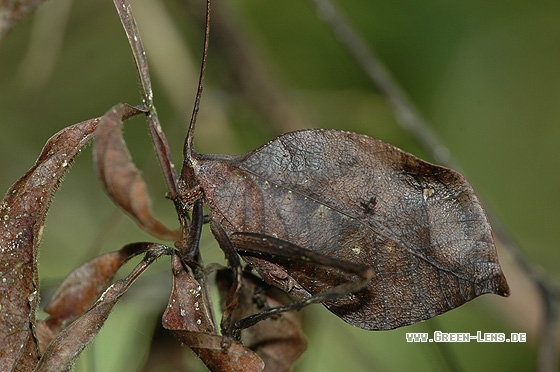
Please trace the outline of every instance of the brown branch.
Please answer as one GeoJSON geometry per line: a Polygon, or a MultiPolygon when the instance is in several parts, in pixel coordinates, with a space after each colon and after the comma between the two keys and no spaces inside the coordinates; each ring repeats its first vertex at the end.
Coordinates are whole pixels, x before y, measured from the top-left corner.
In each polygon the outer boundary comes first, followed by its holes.
{"type": "Polygon", "coordinates": [[[131,47],[141,85],[144,105],[148,108],[147,119],[151,136],[153,140],[157,156],[163,172],[169,191],[169,198],[174,199],[177,193],[177,183],[178,177],[173,162],[170,147],[160,124],[156,110],[153,101],[153,94],[146,55],[144,49],[132,10],[128,0],[113,0],[116,9],[131,47]]]}

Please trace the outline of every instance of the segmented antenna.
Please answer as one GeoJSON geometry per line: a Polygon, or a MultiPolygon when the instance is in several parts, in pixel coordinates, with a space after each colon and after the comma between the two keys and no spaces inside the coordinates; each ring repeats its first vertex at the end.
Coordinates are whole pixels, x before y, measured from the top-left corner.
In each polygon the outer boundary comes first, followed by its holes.
{"type": "Polygon", "coordinates": [[[189,126],[184,146],[184,153],[185,159],[191,159],[191,157],[193,146],[193,139],[196,120],[199,109],[200,101],[203,88],[203,81],[205,73],[209,41],[210,25],[210,0],[207,0],[206,5],[205,33],[201,67],[198,86],[197,92],[189,126]]]}

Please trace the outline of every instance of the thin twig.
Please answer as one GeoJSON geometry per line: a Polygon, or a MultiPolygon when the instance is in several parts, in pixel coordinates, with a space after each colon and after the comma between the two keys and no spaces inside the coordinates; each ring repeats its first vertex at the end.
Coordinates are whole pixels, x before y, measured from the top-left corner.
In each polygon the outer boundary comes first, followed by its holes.
{"type": "Polygon", "coordinates": [[[448,149],[438,139],[435,133],[423,118],[408,96],[384,65],[362,38],[330,0],[309,0],[315,7],[319,16],[329,27],[341,43],[348,51],[378,89],[382,95],[386,97],[393,108],[396,118],[400,125],[417,139],[438,163],[457,169],[457,165],[453,160],[448,149]]]}
{"type": "MultiPolygon", "coordinates": [[[[387,99],[393,108],[397,120],[402,127],[414,136],[433,157],[439,163],[454,169],[460,168],[448,150],[442,143],[411,100],[381,61],[376,56],[360,34],[356,31],[342,14],[330,0],[309,0],[316,9],[319,15],[368,76],[372,82],[387,99]]],[[[559,316],[554,302],[558,296],[554,289],[555,285],[544,278],[540,271],[527,259],[522,250],[494,213],[487,208],[487,212],[492,223],[493,229],[496,236],[514,257],[519,266],[523,269],[531,280],[536,283],[543,301],[543,320],[539,352],[539,371],[555,371],[556,355],[556,344],[554,326],[559,316]]]]}
{"type": "Polygon", "coordinates": [[[128,0],[113,0],[115,6],[132,50],[138,73],[141,84],[144,104],[148,109],[147,119],[150,131],[154,144],[157,156],[165,177],[169,192],[170,199],[174,199],[177,193],[177,183],[178,177],[173,162],[170,147],[160,124],[153,100],[153,94],[146,55],[144,49],[132,10],[128,0]]]}

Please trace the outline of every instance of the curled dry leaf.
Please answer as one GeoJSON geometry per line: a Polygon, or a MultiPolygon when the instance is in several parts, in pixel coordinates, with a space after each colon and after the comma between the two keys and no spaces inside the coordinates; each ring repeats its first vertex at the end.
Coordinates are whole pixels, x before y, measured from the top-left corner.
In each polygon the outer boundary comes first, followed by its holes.
{"type": "MultiPolygon", "coordinates": [[[[264,372],[288,372],[292,365],[303,353],[307,347],[307,341],[301,327],[302,312],[287,312],[260,322],[253,326],[243,330],[241,334],[241,339],[244,345],[257,353],[265,363],[264,372]]],[[[293,299],[285,293],[274,287],[270,286],[252,274],[244,272],[243,277],[243,284],[239,293],[239,304],[232,316],[233,322],[268,309],[291,303],[293,299]]],[[[217,276],[217,282],[223,307],[229,289],[232,285],[233,277],[230,270],[219,270],[217,276]]]]}
{"type": "Polygon", "coordinates": [[[51,372],[66,371],[70,370],[82,351],[94,338],[99,332],[114,306],[135,281],[156,259],[165,254],[171,254],[172,249],[165,246],[153,243],[136,243],[136,248],[140,251],[147,251],[144,258],[125,279],[113,283],[101,296],[89,310],[66,328],[49,344],[38,365],[34,372],[51,372]]]}
{"type": "Polygon", "coordinates": [[[2,344],[0,351],[0,371],[31,370],[38,360],[38,348],[32,332],[36,324],[35,313],[39,302],[37,262],[37,251],[44,225],[44,220],[54,194],[64,174],[80,150],[90,139],[99,119],[92,119],[66,128],[49,138],[34,166],[9,189],[0,205],[0,337],[2,344]]]}
{"type": "Polygon", "coordinates": [[[210,219],[222,226],[246,260],[254,266],[264,280],[298,298],[308,298],[350,279],[339,270],[315,265],[305,261],[281,260],[273,255],[249,255],[251,242],[233,238],[236,232],[254,233],[278,238],[304,248],[342,260],[371,266],[376,273],[366,288],[342,298],[325,302],[325,306],[348,323],[366,329],[390,329],[419,322],[454,308],[484,293],[508,295],[509,289],[499,264],[489,224],[482,207],[469,184],[460,174],[449,169],[427,163],[390,145],[364,135],[332,130],[304,130],[283,135],[251,153],[238,157],[193,154],[192,162],[197,181],[204,191],[204,202],[210,206],[210,219]]]}
{"type": "Polygon", "coordinates": [[[122,121],[131,116],[143,112],[139,109],[125,104],[119,104],[110,109],[102,118],[95,133],[94,146],[94,156],[96,169],[106,191],[116,204],[122,208],[143,230],[158,238],[166,240],[177,240],[180,235],[178,231],[171,231],[152,215],[150,199],[148,194],[146,185],[140,173],[133,163],[123,138],[121,129],[122,121]]]}
{"type": "Polygon", "coordinates": [[[46,321],[54,336],[64,327],[86,312],[93,304],[107,287],[117,271],[121,266],[131,258],[142,253],[151,246],[145,243],[134,243],[126,246],[118,251],[106,253],[87,262],[76,269],[65,279],[44,309],[50,316],[46,321]]]}
{"type": "Polygon", "coordinates": [[[207,291],[182,265],[180,258],[174,255],[172,264],[173,276],[173,290],[167,307],[162,320],[164,328],[172,331],[181,341],[184,345],[190,347],[201,359],[211,371],[220,372],[259,372],[263,370],[264,364],[257,354],[235,341],[223,339],[217,332],[207,291]]]}

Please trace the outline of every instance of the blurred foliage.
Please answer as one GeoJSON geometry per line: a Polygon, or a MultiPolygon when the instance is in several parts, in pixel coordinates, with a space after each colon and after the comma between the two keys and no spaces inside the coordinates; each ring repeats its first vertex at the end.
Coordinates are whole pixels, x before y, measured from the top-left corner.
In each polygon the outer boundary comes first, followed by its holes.
{"type": "MultiPolygon", "coordinates": [[[[521,244],[527,257],[551,278],[559,278],[560,254],[555,231],[560,220],[560,151],[560,72],[560,3],[553,1],[473,1],[469,2],[356,0],[339,4],[410,95],[459,163],[487,206],[492,208],[521,244]]],[[[21,23],[0,44],[0,189],[5,190],[31,166],[47,138],[67,125],[101,115],[117,102],[140,103],[134,67],[128,45],[111,2],[54,0],[44,4],[34,16],[21,23]]],[[[310,347],[295,367],[298,371],[381,370],[448,370],[446,359],[454,359],[462,370],[534,370],[540,312],[535,290],[522,276],[500,246],[504,269],[513,291],[509,299],[486,296],[428,322],[389,332],[368,332],[348,326],[318,305],[305,310],[310,347]],[[528,332],[528,343],[406,344],[404,332],[528,332]]],[[[305,1],[236,0],[227,2],[215,1],[213,7],[223,7],[291,103],[313,127],[337,128],[369,134],[430,160],[414,139],[396,125],[390,108],[305,1]]],[[[78,159],[58,193],[50,213],[41,249],[40,270],[45,298],[67,273],[90,257],[134,241],[152,240],[119,212],[105,196],[91,166],[91,155],[88,148],[78,159]]],[[[203,35],[193,14],[203,14],[203,2],[133,0],[133,6],[151,64],[156,106],[174,153],[176,165],[180,167],[182,146],[195,91],[203,35]]],[[[142,365],[159,312],[163,310],[170,291],[169,263],[161,260],[113,313],[98,339],[76,366],[76,371],[135,371],[142,365]]],[[[251,150],[278,134],[240,92],[216,45],[211,40],[208,73],[195,142],[199,152],[239,153],[251,150]]],[[[172,204],[164,198],[165,186],[142,118],[125,122],[125,136],[137,165],[145,172],[157,215],[170,225],[177,225],[172,204]]],[[[207,230],[201,246],[206,262],[222,261],[222,255],[207,230]]]]}

